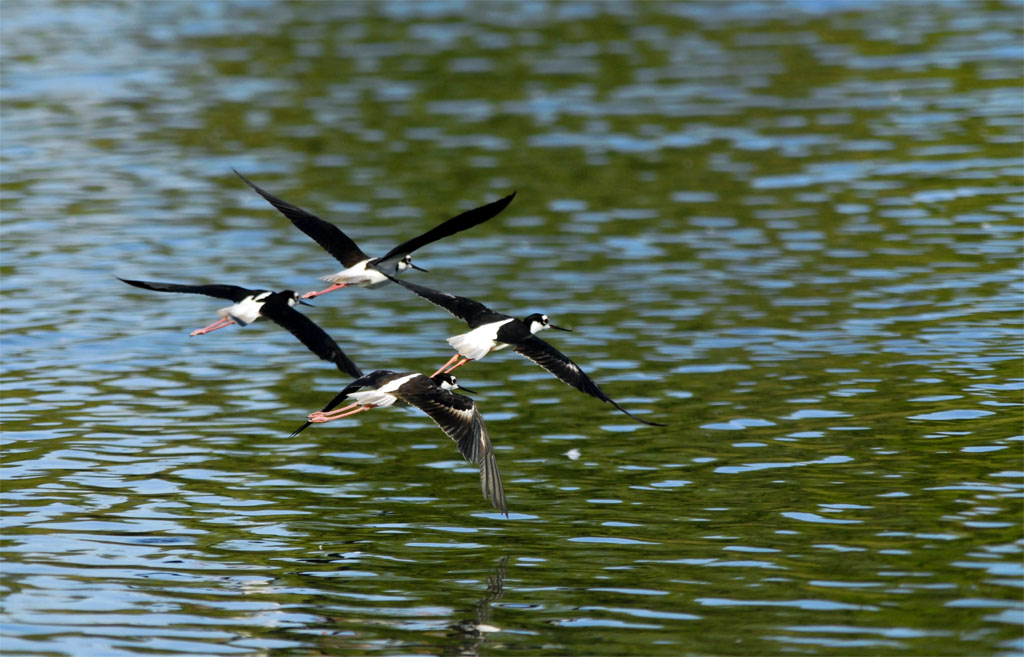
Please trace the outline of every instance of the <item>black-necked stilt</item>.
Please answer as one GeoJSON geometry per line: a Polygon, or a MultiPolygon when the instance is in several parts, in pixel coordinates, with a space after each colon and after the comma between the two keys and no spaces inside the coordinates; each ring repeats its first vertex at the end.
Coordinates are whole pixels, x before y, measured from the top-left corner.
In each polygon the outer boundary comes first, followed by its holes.
{"type": "Polygon", "coordinates": [[[539,338],[534,334],[549,328],[565,331],[571,330],[553,325],[547,315],[536,313],[522,319],[496,312],[478,301],[434,290],[388,276],[395,282],[466,322],[472,330],[467,333],[451,337],[447,341],[457,352],[437,373],[450,372],[472,360],[478,360],[491,352],[511,346],[514,351],[528,358],[567,384],[586,394],[608,403],[638,422],[654,426],[666,426],[633,415],[604,393],[598,385],[573,361],[550,344],[539,338]]]}
{"type": "Polygon", "coordinates": [[[446,373],[438,373],[431,377],[416,373],[398,373],[386,370],[377,370],[352,382],[333,398],[322,410],[309,414],[309,420],[290,435],[295,436],[311,424],[328,422],[380,407],[396,405],[412,405],[423,411],[454,441],[463,457],[480,468],[481,484],[484,496],[496,508],[507,515],[507,504],[497,463],[485,424],[473,400],[451,391],[460,387],[454,376],[446,373]],[[348,406],[332,411],[346,399],[353,401],[348,406]]]}
{"type": "Polygon", "coordinates": [[[296,303],[304,303],[296,292],[289,290],[275,292],[220,284],[190,285],[132,280],[117,277],[122,281],[132,286],[155,291],[198,294],[231,300],[234,304],[217,311],[220,319],[208,326],[191,332],[190,336],[201,335],[234,324],[245,326],[263,317],[268,318],[291,333],[321,359],[332,362],[343,372],[353,377],[362,377],[362,371],[345,354],[331,337],[313,321],[293,308],[296,303]]]}
{"type": "Polygon", "coordinates": [[[298,228],[314,240],[346,268],[335,274],[320,279],[333,284],[323,290],[307,292],[301,298],[312,298],[348,286],[376,287],[389,282],[385,274],[395,275],[411,267],[422,271],[426,270],[413,264],[411,254],[421,247],[484,222],[499,214],[513,199],[515,192],[499,200],[460,214],[442,223],[423,234],[403,242],[379,258],[372,258],[366,254],[346,235],[336,226],[308,212],[269,193],[235,171],[240,178],[284,215],[298,228]]]}

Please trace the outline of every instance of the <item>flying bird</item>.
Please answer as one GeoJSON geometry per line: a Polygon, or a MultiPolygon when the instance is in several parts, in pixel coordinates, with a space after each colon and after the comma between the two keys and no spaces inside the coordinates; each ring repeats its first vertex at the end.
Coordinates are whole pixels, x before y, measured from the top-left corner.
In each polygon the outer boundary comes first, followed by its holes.
{"type": "Polygon", "coordinates": [[[467,211],[447,220],[423,234],[397,245],[380,258],[372,258],[362,251],[357,244],[336,226],[308,212],[265,191],[236,170],[235,172],[240,178],[343,265],[345,269],[320,279],[333,284],[323,290],[307,292],[302,298],[313,298],[352,285],[364,287],[378,287],[388,282],[387,274],[395,275],[409,268],[428,271],[413,264],[411,254],[419,248],[487,221],[505,209],[515,196],[515,192],[503,198],[483,206],[467,211]]]}
{"type": "Polygon", "coordinates": [[[395,282],[467,323],[472,331],[451,337],[447,341],[458,352],[436,373],[449,373],[472,360],[479,360],[491,352],[510,347],[546,370],[565,383],[584,393],[611,404],[620,411],[636,421],[653,426],[666,426],[633,415],[604,393],[598,385],[573,361],[550,344],[535,335],[544,329],[572,330],[553,325],[546,314],[536,313],[520,319],[494,311],[478,301],[438,291],[389,276],[395,282]]]}
{"type": "Polygon", "coordinates": [[[314,423],[325,423],[381,407],[397,405],[411,405],[426,413],[456,444],[458,450],[467,461],[479,466],[483,495],[500,512],[508,514],[506,499],[496,459],[484,421],[474,401],[468,397],[451,391],[459,388],[471,392],[468,388],[461,387],[454,376],[442,372],[431,377],[416,373],[398,373],[387,370],[377,370],[352,382],[340,392],[320,411],[309,414],[308,421],[292,433],[293,437],[314,423]],[[347,406],[333,410],[345,400],[352,400],[347,406]]]}
{"type": "Polygon", "coordinates": [[[333,339],[317,324],[293,308],[297,303],[307,304],[301,300],[296,292],[289,290],[275,292],[257,289],[248,289],[232,285],[215,284],[205,285],[186,285],[125,279],[117,277],[123,282],[136,287],[155,291],[198,294],[230,300],[234,304],[218,310],[219,320],[207,326],[191,332],[190,336],[202,335],[233,324],[245,326],[264,317],[268,318],[291,333],[321,359],[334,363],[339,370],[353,377],[360,377],[364,373],[345,354],[333,339]]]}

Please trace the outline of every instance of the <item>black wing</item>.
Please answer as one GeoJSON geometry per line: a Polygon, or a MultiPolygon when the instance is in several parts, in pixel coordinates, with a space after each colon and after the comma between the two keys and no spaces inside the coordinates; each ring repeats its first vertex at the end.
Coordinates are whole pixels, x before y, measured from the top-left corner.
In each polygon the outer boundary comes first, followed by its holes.
{"type": "Polygon", "coordinates": [[[565,355],[547,342],[535,336],[530,336],[513,346],[514,351],[528,358],[567,384],[584,393],[611,404],[626,415],[639,422],[653,426],[665,426],[665,425],[645,420],[635,416],[605,394],[598,385],[581,368],[565,355]]]}
{"type": "Polygon", "coordinates": [[[495,312],[483,304],[471,299],[442,292],[402,280],[384,273],[390,280],[408,289],[419,296],[444,309],[454,316],[465,321],[472,328],[508,317],[495,312]]]}
{"type": "Polygon", "coordinates": [[[390,258],[409,254],[430,243],[480,224],[494,217],[508,206],[515,196],[515,192],[492,203],[467,211],[447,220],[423,234],[408,240],[395,247],[382,257],[383,262],[390,258]]]}
{"type": "Polygon", "coordinates": [[[188,293],[205,295],[212,297],[227,299],[236,303],[250,296],[264,292],[264,290],[253,290],[231,285],[212,284],[208,285],[187,285],[168,283],[133,280],[116,277],[121,281],[130,285],[144,289],[166,292],[188,293]]]}
{"type": "Polygon", "coordinates": [[[241,179],[291,221],[299,229],[314,240],[331,255],[347,268],[369,258],[355,243],[336,226],[316,216],[265,191],[237,171],[233,170],[241,179]]]}
{"type": "Polygon", "coordinates": [[[355,378],[364,374],[346,355],[332,338],[320,327],[310,319],[290,306],[286,299],[273,294],[263,305],[260,311],[261,315],[268,318],[297,337],[306,347],[320,358],[335,364],[339,370],[355,378]]]}
{"type": "Polygon", "coordinates": [[[427,414],[456,444],[459,451],[467,461],[479,466],[483,495],[497,510],[508,515],[507,503],[496,459],[486,426],[472,399],[435,387],[421,392],[415,391],[398,395],[401,399],[415,406],[427,414]]]}
{"type": "MultiPolygon", "coordinates": [[[[326,412],[335,408],[345,400],[349,394],[367,386],[376,387],[376,380],[383,375],[389,375],[394,373],[386,370],[376,370],[368,375],[362,376],[349,384],[336,395],[332,398],[330,402],[321,409],[321,412],[326,412]]],[[[306,422],[291,433],[289,437],[294,437],[310,426],[312,422],[306,422]]]]}

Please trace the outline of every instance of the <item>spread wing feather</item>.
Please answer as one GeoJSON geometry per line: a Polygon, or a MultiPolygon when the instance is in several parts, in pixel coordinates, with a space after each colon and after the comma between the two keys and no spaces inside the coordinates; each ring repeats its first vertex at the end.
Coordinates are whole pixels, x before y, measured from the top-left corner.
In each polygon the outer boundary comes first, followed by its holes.
{"type": "Polygon", "coordinates": [[[386,261],[391,258],[404,256],[430,243],[480,224],[494,217],[509,205],[515,195],[515,192],[492,203],[467,211],[447,220],[423,234],[408,240],[391,249],[381,260],[386,261]]]}
{"type": "Polygon", "coordinates": [[[241,179],[285,216],[299,229],[315,241],[331,255],[347,268],[370,258],[355,243],[336,226],[299,207],[280,199],[259,187],[237,171],[234,171],[241,179]]]}
{"type": "Polygon", "coordinates": [[[552,374],[565,383],[584,393],[611,404],[620,411],[635,420],[644,424],[655,426],[665,426],[658,423],[647,421],[632,414],[606,395],[601,389],[581,368],[565,355],[547,342],[535,336],[530,336],[513,346],[513,350],[526,357],[552,374]]]}
{"type": "Polygon", "coordinates": [[[426,413],[456,444],[459,451],[467,461],[479,466],[483,496],[496,508],[507,515],[507,503],[496,459],[484,421],[472,399],[437,387],[420,393],[402,394],[401,398],[426,413]]]}
{"type": "Polygon", "coordinates": [[[272,296],[262,307],[260,313],[291,333],[321,359],[335,364],[339,370],[355,378],[363,376],[361,369],[351,361],[338,345],[323,329],[310,319],[290,306],[282,297],[272,296]]]}
{"type": "Polygon", "coordinates": [[[430,302],[442,308],[455,317],[464,320],[472,329],[484,324],[506,318],[506,316],[497,313],[481,303],[471,299],[435,290],[399,279],[385,273],[392,282],[402,286],[430,302]]]}
{"type": "Polygon", "coordinates": [[[565,383],[584,393],[606,402],[611,401],[596,383],[576,364],[568,357],[553,346],[540,338],[531,335],[513,346],[513,350],[524,356],[554,375],[565,383]]]}
{"type": "Polygon", "coordinates": [[[169,283],[133,280],[117,277],[120,281],[136,287],[155,291],[185,293],[197,294],[230,300],[236,303],[251,295],[259,294],[265,290],[253,290],[231,285],[214,284],[206,285],[186,285],[169,283]]]}

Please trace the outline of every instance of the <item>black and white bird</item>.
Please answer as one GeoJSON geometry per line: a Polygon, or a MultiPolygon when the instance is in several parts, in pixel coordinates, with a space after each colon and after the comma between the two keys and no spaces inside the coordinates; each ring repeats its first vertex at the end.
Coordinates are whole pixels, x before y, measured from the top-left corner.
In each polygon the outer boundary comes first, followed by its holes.
{"type": "MultiPolygon", "coordinates": [[[[377,370],[352,382],[340,392],[320,411],[309,414],[308,421],[290,435],[295,436],[312,424],[329,422],[380,407],[399,405],[414,406],[428,415],[456,444],[459,451],[467,461],[479,466],[483,495],[496,508],[507,515],[507,503],[496,459],[487,429],[474,401],[468,397],[451,391],[461,387],[454,376],[442,372],[430,377],[417,373],[398,373],[387,370],[377,370]],[[333,410],[345,400],[352,400],[347,406],[333,410]]],[[[460,388],[472,393],[468,388],[460,388]]]]}
{"type": "Polygon", "coordinates": [[[442,223],[423,234],[408,240],[393,248],[380,258],[372,258],[363,252],[356,243],[336,226],[306,211],[267,192],[235,170],[241,179],[285,216],[299,229],[310,237],[343,265],[345,269],[320,279],[333,284],[323,290],[307,292],[301,298],[313,298],[352,285],[364,287],[378,287],[388,282],[387,274],[396,275],[409,268],[428,271],[413,264],[411,254],[421,247],[489,220],[506,208],[515,196],[515,192],[499,200],[460,214],[442,223]]]}
{"type": "Polygon", "coordinates": [[[446,339],[457,352],[437,373],[449,373],[472,360],[479,360],[491,352],[509,347],[537,364],[565,383],[584,393],[611,404],[620,411],[637,421],[651,426],[666,426],[633,415],[604,393],[598,385],[571,359],[534,334],[549,328],[565,331],[572,330],[553,325],[546,314],[536,313],[520,319],[494,311],[478,301],[442,292],[390,277],[395,282],[466,322],[472,330],[446,339]]]}
{"type": "Polygon", "coordinates": [[[136,287],[155,291],[198,294],[231,300],[233,305],[218,310],[219,320],[207,326],[191,332],[190,336],[202,335],[233,324],[245,326],[264,317],[268,318],[291,333],[321,359],[334,363],[339,370],[353,377],[362,377],[362,370],[351,361],[332,338],[317,324],[293,308],[298,303],[304,303],[296,292],[289,290],[275,292],[257,289],[248,289],[232,285],[215,284],[203,285],[186,285],[125,279],[118,277],[123,282],[136,287]]]}

